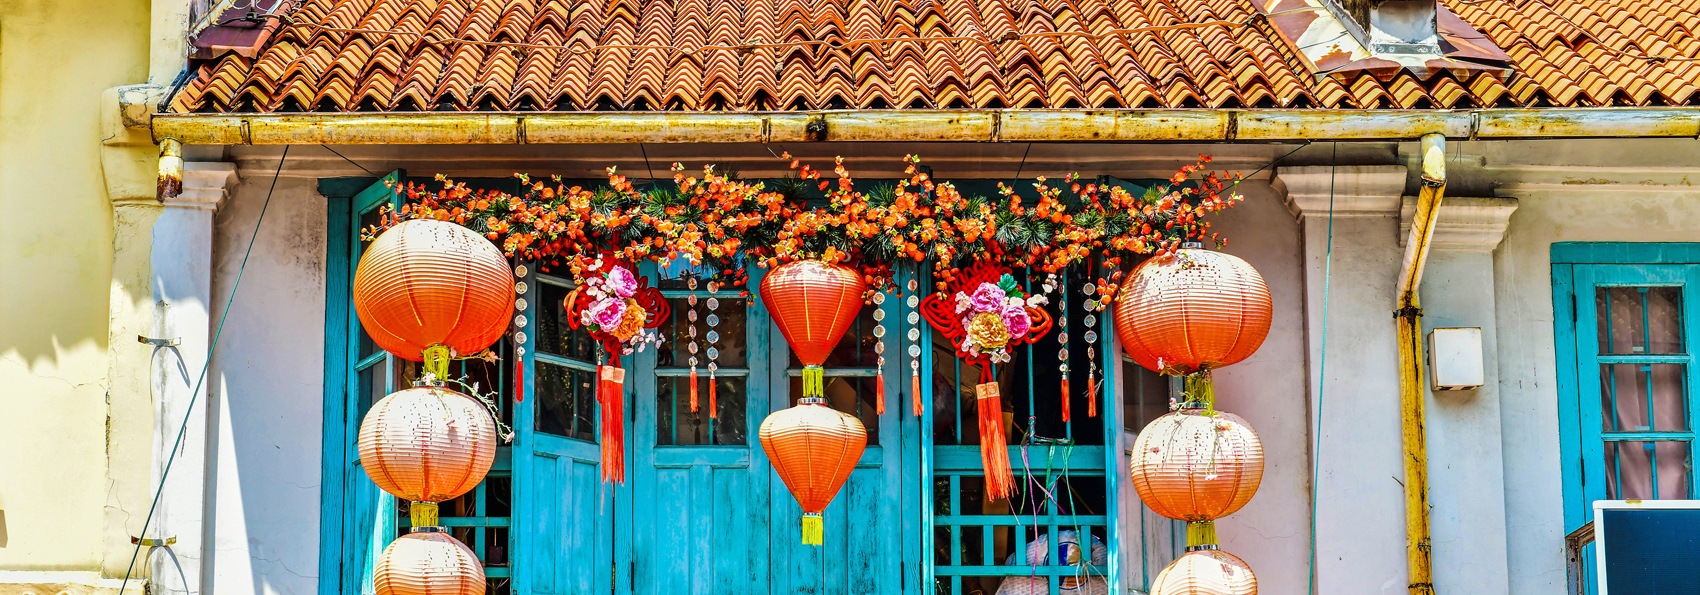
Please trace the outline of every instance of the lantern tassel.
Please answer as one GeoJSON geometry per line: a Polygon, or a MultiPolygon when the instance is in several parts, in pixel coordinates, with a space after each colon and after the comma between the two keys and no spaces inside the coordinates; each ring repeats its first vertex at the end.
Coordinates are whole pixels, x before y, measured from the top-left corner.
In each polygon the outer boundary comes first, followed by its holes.
{"type": "Polygon", "coordinates": [[[715,372],[712,368],[710,371],[709,396],[708,395],[710,419],[717,419],[717,385],[715,377],[715,372]]]}
{"type": "Polygon", "coordinates": [[[818,365],[806,365],[802,372],[803,392],[803,397],[824,397],[824,371],[822,367],[818,365]]]}
{"type": "Polygon", "coordinates": [[[802,543],[806,545],[821,545],[823,542],[824,526],[823,519],[820,513],[805,513],[801,519],[801,535],[802,543]]]}
{"type": "Polygon", "coordinates": [[[409,504],[409,511],[412,527],[434,527],[439,525],[439,507],[437,503],[414,501],[409,504]]]}
{"type": "Polygon", "coordinates": [[[1064,375],[1061,380],[1061,411],[1062,421],[1066,423],[1071,422],[1070,399],[1070,386],[1068,377],[1064,375]]]}
{"type": "Polygon", "coordinates": [[[699,412],[699,403],[698,374],[697,368],[694,365],[691,369],[689,378],[690,382],[690,406],[693,413],[699,412]]]}
{"type": "Polygon", "coordinates": [[[921,387],[921,378],[918,371],[913,371],[911,381],[911,388],[913,412],[917,418],[923,417],[923,403],[921,387]]]}
{"type": "Polygon", "coordinates": [[[885,415],[885,388],[883,370],[877,373],[876,384],[876,415],[885,415]]]}
{"type": "Polygon", "coordinates": [[[623,382],[626,371],[616,366],[601,366],[598,371],[599,383],[598,400],[601,406],[601,445],[603,481],[623,484],[625,480],[625,469],[623,440],[623,382]]]}
{"type": "Polygon", "coordinates": [[[1200,371],[1184,377],[1185,393],[1188,401],[1204,403],[1208,411],[1214,411],[1214,394],[1212,377],[1208,371],[1200,371]]]}
{"type": "Polygon", "coordinates": [[[436,344],[424,349],[421,354],[421,366],[423,373],[428,374],[439,381],[446,380],[453,355],[451,348],[446,345],[436,344]]]}
{"type": "Polygon", "coordinates": [[[1210,545],[1217,545],[1218,540],[1215,526],[1213,521],[1187,522],[1187,548],[1210,545]]]}
{"type": "Polygon", "coordinates": [[[976,385],[980,432],[980,441],[987,496],[994,500],[1005,500],[1013,491],[1014,479],[1010,465],[1008,448],[1002,424],[1002,402],[998,384],[994,381],[976,385]]]}

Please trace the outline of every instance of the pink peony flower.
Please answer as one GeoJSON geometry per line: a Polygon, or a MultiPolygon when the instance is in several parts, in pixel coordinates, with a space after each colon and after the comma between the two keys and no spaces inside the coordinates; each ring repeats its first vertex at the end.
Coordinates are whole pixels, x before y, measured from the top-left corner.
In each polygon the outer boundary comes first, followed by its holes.
{"type": "Polygon", "coordinates": [[[614,266],[608,273],[606,281],[608,289],[621,298],[628,298],[634,295],[638,286],[637,280],[630,270],[621,266],[614,266]]]}
{"type": "Polygon", "coordinates": [[[971,299],[973,308],[977,312],[1002,312],[1006,295],[1003,289],[992,283],[982,283],[975,291],[971,299]]]}
{"type": "Polygon", "coordinates": [[[1011,337],[1021,337],[1027,334],[1032,328],[1032,320],[1023,306],[1012,306],[1006,308],[1002,313],[1002,319],[1011,337]]]}
{"type": "Polygon", "coordinates": [[[608,331],[618,326],[624,318],[626,311],[626,305],[622,299],[614,297],[608,297],[595,302],[584,312],[584,323],[597,325],[601,330],[608,331]]]}

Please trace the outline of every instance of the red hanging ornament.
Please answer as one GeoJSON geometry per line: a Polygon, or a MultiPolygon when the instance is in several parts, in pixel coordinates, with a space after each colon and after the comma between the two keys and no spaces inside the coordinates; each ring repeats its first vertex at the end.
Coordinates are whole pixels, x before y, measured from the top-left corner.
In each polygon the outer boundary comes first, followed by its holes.
{"type": "Polygon", "coordinates": [[[586,329],[592,339],[598,342],[609,358],[607,365],[599,365],[597,398],[601,411],[600,437],[602,456],[602,475],[605,482],[624,483],[624,370],[620,365],[622,355],[631,351],[634,345],[643,341],[643,330],[657,327],[671,315],[670,305],[659,289],[649,286],[649,278],[632,275],[626,265],[604,255],[597,267],[585,272],[589,278],[563,300],[563,307],[568,313],[568,327],[574,329],[586,329]],[[600,284],[606,289],[600,298],[585,289],[592,284],[600,284]],[[617,317],[612,312],[611,299],[621,300],[617,317]]]}
{"type": "Polygon", "coordinates": [[[866,285],[861,276],[850,267],[813,260],[798,260],[776,267],[763,278],[760,285],[760,296],[791,347],[805,366],[803,373],[803,397],[824,396],[824,378],[821,366],[860,312],[866,285]]]}
{"type": "MultiPolygon", "coordinates": [[[[1029,327],[1010,329],[998,316],[985,312],[965,317],[955,306],[958,294],[968,295],[986,291],[983,286],[1003,287],[1006,292],[1013,282],[1008,268],[989,261],[979,261],[958,272],[942,291],[931,294],[920,303],[920,310],[931,326],[952,342],[958,356],[980,368],[980,384],[975,388],[980,430],[982,459],[988,496],[994,499],[1004,499],[1013,493],[1014,483],[1003,422],[1002,397],[992,369],[996,350],[986,348],[997,344],[1007,353],[1007,348],[1035,342],[1051,328],[1052,320],[1042,308],[1029,305],[1023,308],[1029,327]]],[[[989,295],[981,301],[990,301],[989,295]]]]}

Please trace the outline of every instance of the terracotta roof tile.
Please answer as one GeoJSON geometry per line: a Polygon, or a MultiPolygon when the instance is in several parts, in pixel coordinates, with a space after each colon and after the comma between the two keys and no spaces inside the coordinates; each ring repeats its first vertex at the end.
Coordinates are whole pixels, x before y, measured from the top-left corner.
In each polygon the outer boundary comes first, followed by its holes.
{"type": "Polygon", "coordinates": [[[1297,36],[1333,18],[1308,12],[1290,13],[1248,26],[1108,34],[1112,30],[1222,20],[1243,22],[1255,15],[1316,4],[1314,0],[593,0],[302,0],[294,15],[249,58],[230,53],[194,63],[193,76],[168,105],[178,112],[464,110],[762,110],[844,108],[1049,107],[1278,107],[1446,108],[1476,106],[1688,105],[1700,101],[1700,63],[1631,58],[1642,54],[1675,58],[1700,56],[1700,0],[1645,2],[1633,0],[1442,0],[1443,46],[1451,59],[1428,62],[1432,75],[1420,75],[1356,49],[1296,47],[1297,36]],[[851,39],[913,37],[971,37],[982,41],[900,42],[840,45],[851,39]],[[829,44],[701,50],[705,46],[811,41],[829,44]],[[550,47],[527,49],[471,44],[463,41],[525,43],[550,47]],[[405,34],[328,31],[302,23],[329,27],[397,31],[405,34]],[[1007,34],[1091,33],[1006,39],[1007,34]],[[1319,76],[1313,63],[1344,70],[1319,76]]]}

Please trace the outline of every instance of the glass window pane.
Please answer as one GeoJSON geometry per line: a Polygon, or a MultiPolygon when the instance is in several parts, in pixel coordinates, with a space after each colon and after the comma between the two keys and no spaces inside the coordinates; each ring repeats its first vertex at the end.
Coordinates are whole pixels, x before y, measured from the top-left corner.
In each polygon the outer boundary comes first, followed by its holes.
{"type": "Polygon", "coordinates": [[[1601,364],[1601,386],[1602,423],[1604,431],[1647,432],[1651,431],[1664,432],[1687,431],[1689,427],[1685,394],[1685,364],[1601,364]]]}
{"type": "Polygon", "coordinates": [[[570,292],[568,288],[551,283],[539,282],[539,302],[534,308],[538,322],[537,348],[540,352],[587,362],[595,362],[598,354],[596,344],[590,337],[588,332],[582,329],[574,330],[569,323],[569,315],[564,306],[564,301],[570,292]]]}
{"type": "Polygon", "coordinates": [[[1601,287],[1596,290],[1597,329],[1600,354],[1676,354],[1684,352],[1682,337],[1681,294],[1679,287],[1601,287]]]}
{"type": "MultiPolygon", "coordinates": [[[[360,253],[363,254],[366,248],[371,244],[371,240],[359,240],[360,230],[381,224],[381,214],[379,208],[373,208],[360,215],[359,225],[356,231],[356,238],[360,243],[360,253]]],[[[363,358],[377,352],[379,349],[356,318],[355,325],[359,338],[358,357],[363,358]]]]}
{"type": "MultiPolygon", "coordinates": [[[[386,368],[386,363],[380,362],[358,372],[357,378],[358,388],[358,400],[357,411],[358,421],[362,423],[366,414],[374,403],[385,396],[385,385],[377,374],[386,368]]],[[[358,428],[358,422],[355,427],[358,428]]]]}
{"type": "MultiPolygon", "coordinates": [[[[877,413],[877,377],[834,377],[829,368],[825,375],[823,392],[828,404],[832,408],[855,417],[862,423],[868,434],[867,446],[879,445],[879,417],[877,413]]],[[[788,393],[795,396],[803,394],[802,377],[791,376],[788,393]]],[[[902,403],[896,400],[897,391],[889,391],[886,395],[886,406],[889,411],[903,407],[902,403]]]]}
{"type": "Polygon", "coordinates": [[[596,383],[594,373],[541,362],[536,362],[536,391],[537,398],[536,429],[541,432],[595,442],[597,406],[595,398],[596,383]]]}
{"type": "Polygon", "coordinates": [[[716,391],[715,395],[716,417],[709,417],[709,376],[705,371],[698,374],[698,411],[692,413],[690,405],[690,377],[666,377],[658,379],[658,417],[657,440],[659,445],[747,445],[747,423],[745,381],[743,377],[719,376],[715,378],[716,391]]]}
{"type": "MultiPolygon", "coordinates": [[[[746,325],[748,306],[745,298],[716,298],[718,308],[709,309],[709,297],[698,297],[696,327],[698,367],[705,369],[710,360],[708,350],[711,346],[717,350],[716,364],[723,369],[740,369],[748,366],[746,325]],[[709,334],[713,330],[718,340],[711,343],[709,334]],[[712,327],[710,321],[718,321],[712,327]]],[[[657,367],[689,367],[691,335],[690,306],[687,298],[670,298],[671,315],[658,329],[662,340],[657,356],[657,367]]]]}
{"type": "Polygon", "coordinates": [[[1124,394],[1124,430],[1136,432],[1140,431],[1153,420],[1168,413],[1171,399],[1169,378],[1129,361],[1123,360],[1121,370],[1124,394]]]}
{"type": "Polygon", "coordinates": [[[1605,446],[1605,460],[1607,479],[1607,499],[1643,500],[1658,499],[1689,499],[1692,467],[1690,442],[1682,441],[1606,441],[1605,446]]]}

